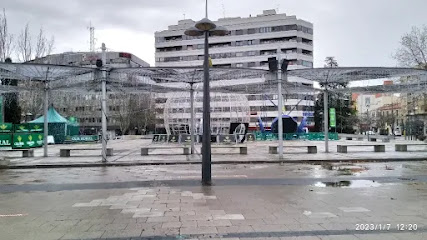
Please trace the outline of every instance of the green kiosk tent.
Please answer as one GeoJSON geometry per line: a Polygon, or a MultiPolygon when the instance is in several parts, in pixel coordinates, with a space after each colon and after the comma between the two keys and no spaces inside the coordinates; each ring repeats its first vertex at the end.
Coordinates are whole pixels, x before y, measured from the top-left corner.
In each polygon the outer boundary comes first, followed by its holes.
{"type": "MultiPolygon", "coordinates": [[[[47,118],[48,122],[48,135],[50,135],[54,136],[54,139],[55,143],[64,143],[65,140],[67,135],[69,136],[78,135],[79,133],[79,126],[77,122],[73,122],[69,121],[58,113],[51,105],[48,110],[47,118]]],[[[34,123],[43,124],[44,122],[44,116],[42,116],[32,121],[30,121],[30,123],[34,123]]]]}

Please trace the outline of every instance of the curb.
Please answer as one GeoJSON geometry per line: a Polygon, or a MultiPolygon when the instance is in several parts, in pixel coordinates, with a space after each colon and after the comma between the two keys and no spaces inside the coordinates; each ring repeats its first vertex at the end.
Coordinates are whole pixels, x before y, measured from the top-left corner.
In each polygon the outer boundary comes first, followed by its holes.
{"type": "MultiPolygon", "coordinates": [[[[201,161],[187,161],[185,162],[110,162],[104,163],[100,162],[92,163],[61,164],[45,164],[23,165],[0,165],[0,169],[25,169],[48,168],[75,168],[98,167],[114,167],[137,166],[147,166],[154,165],[152,166],[163,165],[186,165],[201,164],[201,161]]],[[[423,161],[427,161],[427,157],[423,157],[419,158],[413,158],[409,159],[403,158],[375,159],[346,159],[336,160],[332,159],[324,160],[266,160],[240,161],[214,161],[211,163],[215,165],[218,164],[280,164],[284,163],[301,164],[311,164],[334,163],[339,163],[344,162],[357,163],[380,162],[400,162],[423,161]]]]}

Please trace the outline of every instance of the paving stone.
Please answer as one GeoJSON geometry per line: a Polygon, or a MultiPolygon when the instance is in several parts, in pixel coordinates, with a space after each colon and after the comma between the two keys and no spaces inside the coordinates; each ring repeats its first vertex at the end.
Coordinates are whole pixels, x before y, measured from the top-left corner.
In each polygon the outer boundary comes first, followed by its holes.
{"type": "Polygon", "coordinates": [[[134,230],[116,230],[118,231],[112,230],[106,230],[102,236],[100,237],[102,238],[106,238],[110,239],[115,238],[139,237],[141,234],[142,230],[132,229],[134,230]]]}
{"type": "Polygon", "coordinates": [[[183,221],[202,220],[208,220],[213,219],[213,217],[209,215],[197,215],[197,212],[196,215],[188,215],[180,216],[180,220],[183,221]]]}
{"type": "Polygon", "coordinates": [[[367,212],[371,211],[367,209],[362,207],[341,207],[337,208],[344,212],[352,212],[350,213],[357,212],[367,212]]]}
{"type": "Polygon", "coordinates": [[[355,235],[358,239],[369,240],[381,240],[385,239],[390,240],[400,240],[396,237],[395,237],[393,233],[389,233],[377,234],[369,233],[371,234],[355,234],[355,235]]]}
{"type": "Polygon", "coordinates": [[[182,223],[180,222],[166,222],[162,224],[162,228],[180,228],[182,225],[182,223]]]}
{"type": "Polygon", "coordinates": [[[108,230],[123,230],[127,228],[128,223],[114,223],[110,224],[94,224],[94,225],[90,227],[89,231],[93,231],[108,230]]]}
{"type": "Polygon", "coordinates": [[[119,204],[117,205],[113,205],[108,209],[135,209],[138,207],[134,205],[119,204]]]}
{"type": "Polygon", "coordinates": [[[319,240],[322,238],[315,236],[294,236],[290,237],[280,237],[280,240],[319,240]]]}
{"type": "Polygon", "coordinates": [[[165,216],[193,216],[197,214],[193,211],[173,211],[171,212],[165,212],[165,216]]]}
{"type": "Polygon", "coordinates": [[[266,225],[252,225],[252,228],[257,232],[276,232],[285,231],[289,231],[288,227],[286,225],[282,224],[272,225],[273,224],[270,224],[266,225]]]}
{"type": "Polygon", "coordinates": [[[101,236],[106,232],[103,230],[101,231],[93,231],[75,232],[71,232],[64,235],[61,239],[96,239],[101,238],[101,236]]]}
{"type": "Polygon", "coordinates": [[[208,226],[230,226],[232,225],[230,221],[231,220],[211,220],[205,221],[201,220],[203,221],[197,221],[197,226],[201,227],[208,226]]]}
{"type": "Polygon", "coordinates": [[[179,222],[179,217],[173,216],[163,216],[159,217],[149,217],[148,216],[147,223],[152,222],[179,222]]]}
{"type": "Polygon", "coordinates": [[[265,225],[266,223],[261,219],[251,220],[253,219],[249,219],[247,220],[230,220],[232,224],[233,225],[237,226],[246,225],[252,226],[253,225],[265,225]]]}
{"type": "Polygon", "coordinates": [[[164,212],[136,212],[133,216],[133,218],[139,218],[143,217],[141,218],[150,217],[160,217],[164,216],[164,212]]]}
{"type": "Polygon", "coordinates": [[[151,211],[151,209],[149,208],[126,208],[128,209],[124,209],[120,212],[123,213],[146,213],[151,211]]]}
{"type": "Polygon", "coordinates": [[[197,221],[195,220],[192,220],[188,221],[181,221],[182,227],[197,227],[197,221]]]}
{"type": "Polygon", "coordinates": [[[217,226],[218,233],[241,233],[250,232],[254,232],[254,229],[250,226],[217,226]]]}
{"type": "Polygon", "coordinates": [[[217,233],[217,229],[214,227],[183,227],[181,228],[180,229],[180,233],[181,235],[192,234],[204,234],[217,233]]]}
{"type": "Polygon", "coordinates": [[[220,219],[237,220],[243,220],[246,218],[241,214],[226,214],[224,215],[215,215],[214,214],[213,219],[220,219]]]}
{"type": "Polygon", "coordinates": [[[73,207],[93,207],[100,206],[101,204],[101,202],[90,203],[90,202],[88,203],[77,203],[72,206],[73,207]]]}

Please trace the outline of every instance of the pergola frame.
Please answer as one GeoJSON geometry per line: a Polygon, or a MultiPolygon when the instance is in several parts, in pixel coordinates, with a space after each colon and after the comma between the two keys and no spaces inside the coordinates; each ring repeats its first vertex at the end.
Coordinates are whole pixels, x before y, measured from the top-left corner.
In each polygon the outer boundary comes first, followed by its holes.
{"type": "MultiPolygon", "coordinates": [[[[17,86],[0,85],[0,93],[6,93],[37,90],[28,87],[24,82],[39,81],[45,94],[44,113],[46,117],[48,104],[48,96],[50,91],[75,91],[100,92],[102,88],[100,83],[105,82],[107,91],[113,92],[117,91],[129,93],[153,92],[158,93],[164,93],[178,91],[190,91],[190,95],[203,88],[203,67],[153,67],[131,68],[110,68],[105,65],[102,69],[96,68],[27,63],[0,63],[0,79],[15,79],[22,83],[17,86]]],[[[306,92],[324,91],[325,99],[324,119],[325,123],[325,148],[328,153],[328,108],[327,104],[328,92],[335,91],[341,91],[367,93],[384,93],[426,91],[427,83],[427,71],[422,69],[402,68],[370,67],[346,67],[342,68],[319,68],[288,70],[287,74],[289,78],[300,78],[316,82],[325,87],[317,88],[296,82],[282,81],[282,90],[289,92],[293,91],[306,92]],[[375,79],[383,79],[394,80],[395,84],[391,85],[359,86],[337,89],[328,89],[328,84],[335,84],[368,81],[375,79]]],[[[239,68],[210,68],[211,91],[216,92],[246,94],[263,94],[270,93],[277,94],[277,84],[279,80],[270,72],[264,70],[239,68]]],[[[45,118],[45,134],[44,155],[47,156],[47,118],[45,118]]],[[[102,111],[105,112],[107,106],[102,106],[102,111]]],[[[190,106],[194,106],[192,97],[190,106]]],[[[195,130],[192,128],[192,137],[195,130]]],[[[278,109],[279,115],[282,110],[278,109]]],[[[194,146],[192,142],[192,151],[194,146]]]]}

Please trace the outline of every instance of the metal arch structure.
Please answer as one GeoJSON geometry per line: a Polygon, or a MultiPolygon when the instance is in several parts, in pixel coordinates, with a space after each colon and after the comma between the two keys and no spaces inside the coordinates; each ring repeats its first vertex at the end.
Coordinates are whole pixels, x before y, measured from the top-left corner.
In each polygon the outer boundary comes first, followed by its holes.
{"type": "MultiPolygon", "coordinates": [[[[341,67],[339,68],[324,68],[302,69],[288,71],[288,75],[318,82],[323,87],[324,95],[324,114],[325,152],[329,152],[328,138],[329,134],[328,117],[328,93],[332,90],[328,89],[329,84],[338,84],[356,82],[362,82],[366,80],[385,79],[399,79],[395,82],[399,82],[401,78],[410,78],[415,80],[408,84],[417,84],[422,87],[416,89],[419,91],[425,91],[424,83],[427,75],[427,71],[422,69],[404,68],[371,67],[341,67]]],[[[397,87],[377,86],[356,87],[354,88],[350,87],[343,89],[336,89],[331,91],[342,91],[353,92],[351,91],[366,92],[378,91],[387,92],[401,91],[405,88],[401,87],[403,84],[398,83],[397,87]]]]}
{"type": "MultiPolygon", "coordinates": [[[[103,68],[106,76],[100,74],[100,69],[95,68],[27,63],[0,63],[0,79],[15,79],[19,82],[18,86],[0,85],[0,93],[5,93],[37,90],[25,83],[38,82],[45,94],[45,111],[47,111],[48,102],[48,95],[50,91],[64,91],[101,92],[101,81],[106,82],[106,89],[111,92],[138,93],[145,92],[164,93],[171,92],[200,91],[203,86],[203,67],[156,67],[134,68],[109,68],[108,65],[103,68]]],[[[288,70],[287,76],[305,79],[324,85],[331,83],[348,83],[362,81],[362,86],[350,87],[343,89],[333,89],[314,88],[310,85],[306,85],[296,82],[282,81],[282,90],[289,92],[295,91],[300,92],[329,91],[374,92],[390,92],[425,91],[427,84],[427,71],[421,69],[374,67],[342,67],[338,68],[319,68],[288,70]],[[396,84],[383,86],[363,86],[363,81],[374,79],[394,79],[396,84]]],[[[210,68],[211,92],[226,93],[255,94],[272,93],[277,94],[277,85],[279,80],[269,72],[265,70],[238,68],[210,68]]],[[[47,144],[45,144],[45,156],[47,156],[47,144]]],[[[47,135],[47,126],[45,126],[45,135],[47,135]]]]}
{"type": "Polygon", "coordinates": [[[340,67],[336,68],[323,68],[301,69],[292,70],[288,71],[288,75],[314,81],[322,85],[329,83],[345,83],[357,81],[380,79],[386,79],[413,76],[422,76],[427,74],[427,71],[422,69],[408,68],[377,67],[340,67]]]}

